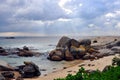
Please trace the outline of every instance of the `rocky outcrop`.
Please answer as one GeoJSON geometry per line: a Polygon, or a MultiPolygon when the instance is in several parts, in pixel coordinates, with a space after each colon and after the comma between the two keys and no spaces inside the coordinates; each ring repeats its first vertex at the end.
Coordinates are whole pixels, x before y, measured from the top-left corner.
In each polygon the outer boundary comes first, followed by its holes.
{"type": "Polygon", "coordinates": [[[23,49],[19,49],[18,47],[18,50],[17,55],[19,56],[26,57],[39,56],[40,56],[40,53],[38,52],[34,52],[30,50],[29,49],[28,47],[24,46],[23,49]]]}
{"type": "Polygon", "coordinates": [[[84,39],[80,41],[80,45],[90,46],[91,44],[91,40],[89,39],[84,39]]]}
{"type": "Polygon", "coordinates": [[[23,50],[29,51],[29,49],[26,45],[25,47],[24,45],[23,50]]]}
{"type": "Polygon", "coordinates": [[[63,36],[59,41],[56,47],[65,47],[67,42],[69,42],[67,41],[71,39],[65,36],[63,36]]]}
{"type": "Polygon", "coordinates": [[[111,48],[115,46],[120,46],[120,41],[116,41],[116,40],[108,44],[106,44],[106,46],[107,48],[111,48]]]}
{"type": "Polygon", "coordinates": [[[98,51],[91,47],[91,40],[89,39],[85,39],[80,41],[80,42],[74,39],[71,39],[67,37],[62,37],[59,41],[57,46],[55,50],[51,51],[48,56],[48,59],[55,61],[59,61],[64,60],[70,61],[76,59],[94,59],[95,57],[96,56],[91,54],[95,53],[98,53],[98,51]]]}
{"type": "Polygon", "coordinates": [[[71,54],[69,50],[66,50],[65,53],[65,57],[63,58],[67,61],[71,61],[75,59],[74,58],[72,54],[71,54]]]}
{"type": "Polygon", "coordinates": [[[0,55],[4,56],[8,55],[8,54],[4,48],[0,47],[0,55]]]}
{"type": "MultiPolygon", "coordinates": [[[[94,44],[91,44],[91,41],[90,39],[84,39],[80,41],[77,41],[77,40],[64,37],[62,37],[59,42],[59,48],[60,46],[59,50],[52,52],[52,50],[49,54],[49,59],[52,60],[59,61],[63,60],[67,60],[70,61],[68,60],[83,59],[97,59],[102,58],[102,57],[116,54],[120,53],[120,41],[117,39],[112,40],[108,41],[105,38],[105,41],[101,42],[101,41],[96,39],[92,40],[93,41],[92,43],[94,44]],[[60,55],[58,55],[58,53],[60,50],[60,55]]],[[[103,39],[104,39],[103,37],[102,41],[103,39]]]]}
{"type": "Polygon", "coordinates": [[[63,54],[62,51],[58,50],[54,50],[50,52],[48,58],[49,59],[55,61],[59,61],[63,60],[64,56],[64,52],[63,54]]]}
{"type": "Polygon", "coordinates": [[[110,49],[116,53],[120,53],[120,46],[114,46],[116,47],[113,47],[110,49]]]}
{"type": "Polygon", "coordinates": [[[33,53],[31,51],[21,50],[18,52],[18,56],[31,57],[33,56],[33,53]]]}
{"type": "Polygon", "coordinates": [[[20,73],[23,78],[30,78],[40,76],[41,74],[38,66],[32,62],[24,62],[25,65],[19,66],[18,65],[19,71],[20,73]]]}
{"type": "Polygon", "coordinates": [[[9,71],[5,72],[0,73],[6,78],[14,78],[14,73],[9,71]]]}

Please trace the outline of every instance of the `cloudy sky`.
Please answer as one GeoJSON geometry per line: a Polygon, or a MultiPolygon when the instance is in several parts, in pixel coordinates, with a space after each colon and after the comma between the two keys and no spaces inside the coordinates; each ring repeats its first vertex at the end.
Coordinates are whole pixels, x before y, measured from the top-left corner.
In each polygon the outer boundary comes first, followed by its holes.
{"type": "Polygon", "coordinates": [[[69,35],[76,35],[84,36],[88,35],[92,36],[99,35],[120,35],[120,0],[0,0],[0,36],[50,36],[69,35]]]}

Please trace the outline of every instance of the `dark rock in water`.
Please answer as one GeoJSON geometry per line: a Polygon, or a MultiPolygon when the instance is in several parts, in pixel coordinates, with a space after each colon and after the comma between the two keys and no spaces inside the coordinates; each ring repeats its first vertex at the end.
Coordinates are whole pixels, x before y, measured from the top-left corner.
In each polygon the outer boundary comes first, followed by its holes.
{"type": "Polygon", "coordinates": [[[0,55],[4,56],[8,55],[8,54],[4,48],[0,47],[0,55]]]}
{"type": "Polygon", "coordinates": [[[10,55],[6,52],[1,52],[3,53],[0,53],[1,56],[5,56],[10,55]]]}
{"type": "Polygon", "coordinates": [[[33,53],[29,51],[23,50],[21,50],[18,55],[19,56],[29,57],[33,56],[33,53]]]}
{"type": "Polygon", "coordinates": [[[20,69],[20,73],[22,77],[26,78],[30,78],[40,76],[41,74],[38,66],[32,62],[24,62],[25,65],[21,67],[23,69],[20,69]]]}
{"type": "Polygon", "coordinates": [[[5,37],[5,39],[15,39],[15,37],[5,37]]]}
{"type": "Polygon", "coordinates": [[[65,47],[67,42],[69,42],[67,41],[71,39],[65,36],[63,36],[59,41],[56,47],[65,47]]]}
{"type": "Polygon", "coordinates": [[[64,56],[64,54],[59,50],[54,50],[50,52],[48,58],[49,59],[55,61],[59,61],[63,60],[64,56]]]}
{"type": "Polygon", "coordinates": [[[90,46],[91,44],[91,40],[89,39],[85,39],[81,41],[80,40],[80,45],[90,46]]]}
{"type": "Polygon", "coordinates": [[[14,73],[9,71],[5,72],[0,73],[6,78],[14,78],[14,73]]]}
{"type": "Polygon", "coordinates": [[[17,49],[20,51],[16,54],[19,56],[25,57],[29,57],[36,56],[37,57],[41,55],[42,54],[38,52],[34,52],[29,50],[17,49]]]}
{"type": "Polygon", "coordinates": [[[23,50],[29,51],[29,49],[26,45],[25,47],[24,45],[23,50]]]}

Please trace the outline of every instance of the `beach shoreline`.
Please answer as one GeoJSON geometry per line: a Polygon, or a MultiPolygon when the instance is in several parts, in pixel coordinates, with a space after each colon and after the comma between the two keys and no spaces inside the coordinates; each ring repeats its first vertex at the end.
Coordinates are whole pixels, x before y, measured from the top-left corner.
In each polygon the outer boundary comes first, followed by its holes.
{"type": "MultiPolygon", "coordinates": [[[[75,75],[81,67],[85,68],[85,70],[98,70],[102,71],[105,67],[105,66],[113,64],[112,63],[112,59],[116,56],[114,55],[110,55],[112,56],[107,56],[99,59],[97,60],[89,61],[91,60],[84,60],[84,61],[72,66],[68,67],[64,69],[58,70],[43,76],[41,76],[37,78],[33,78],[25,79],[26,80],[53,80],[59,78],[65,78],[68,74],[72,74],[75,75]]],[[[79,63],[79,60],[78,61],[79,63]]]]}
{"type": "MultiPolygon", "coordinates": [[[[24,80],[53,80],[59,78],[64,78],[69,74],[74,74],[72,75],[76,74],[81,67],[85,68],[85,70],[97,70],[97,69],[101,71],[108,65],[111,65],[112,64],[112,60],[116,54],[112,55],[105,56],[101,58],[92,60],[88,59],[89,60],[83,60],[79,59],[71,61],[65,61],[65,63],[63,59],[62,65],[63,64],[65,65],[60,69],[61,68],[56,68],[55,66],[55,70],[53,66],[52,70],[53,68],[53,71],[49,73],[43,74],[41,76],[33,78],[24,78],[24,80]]],[[[94,43],[90,44],[93,46],[97,46],[101,45],[100,46],[115,40],[115,39],[120,40],[120,38],[117,36],[111,37],[113,36],[109,37],[111,36],[105,37],[105,36],[103,37],[96,37],[91,39],[91,41],[97,40],[97,43],[93,44],[94,43]]],[[[16,74],[16,76],[19,76],[19,74],[16,74]]],[[[103,53],[105,52],[107,51],[103,51],[103,53]]],[[[46,71],[50,69],[48,67],[48,69],[46,71]]],[[[54,64],[57,65],[57,64],[58,63],[54,64]]],[[[41,69],[40,66],[39,68],[41,69]]],[[[4,62],[3,60],[2,62],[4,62]]]]}

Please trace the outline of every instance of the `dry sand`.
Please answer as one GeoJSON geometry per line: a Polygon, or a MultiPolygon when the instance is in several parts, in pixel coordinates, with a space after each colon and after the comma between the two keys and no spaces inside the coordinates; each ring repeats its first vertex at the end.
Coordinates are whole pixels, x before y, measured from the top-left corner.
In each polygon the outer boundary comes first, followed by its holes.
{"type": "Polygon", "coordinates": [[[88,60],[85,60],[85,61],[81,63],[81,60],[79,64],[69,67],[65,69],[59,70],[52,73],[46,75],[42,77],[27,79],[24,80],[53,80],[57,78],[63,78],[67,76],[67,74],[73,74],[73,75],[79,70],[81,65],[84,65],[82,66],[86,69],[84,70],[97,70],[97,69],[102,71],[106,65],[111,65],[112,61],[112,60],[114,56],[109,56],[96,60],[92,61],[88,60]]]}

